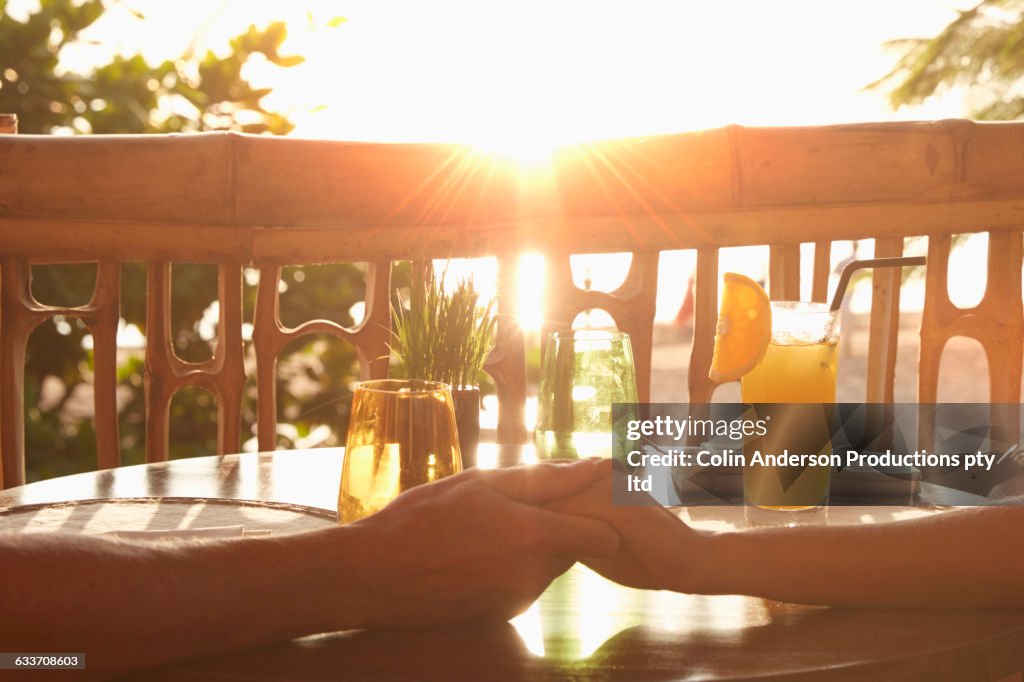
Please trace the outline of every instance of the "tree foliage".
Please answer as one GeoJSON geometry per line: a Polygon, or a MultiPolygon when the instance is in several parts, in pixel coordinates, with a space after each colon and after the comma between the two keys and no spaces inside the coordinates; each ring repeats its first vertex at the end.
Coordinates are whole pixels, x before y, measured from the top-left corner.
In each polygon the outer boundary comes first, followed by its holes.
{"type": "Polygon", "coordinates": [[[47,133],[63,128],[92,133],[155,133],[236,130],[251,133],[285,134],[294,127],[285,115],[264,109],[260,101],[270,90],[253,88],[241,75],[243,66],[257,55],[278,66],[287,67],[302,63],[303,57],[280,55],[279,50],[288,33],[284,23],[273,23],[261,30],[253,26],[230,42],[231,52],[222,58],[210,50],[202,56],[185,56],[151,66],[141,55],[121,55],[85,74],[63,71],[59,62],[63,49],[79,40],[79,34],[100,19],[105,9],[103,0],[87,0],[80,4],[67,0],[42,0],[38,10],[21,23],[6,13],[6,2],[0,2],[0,111],[19,113],[19,128],[26,133],[47,133]]]}
{"type": "MultiPolygon", "coordinates": [[[[230,130],[252,133],[285,134],[293,127],[286,115],[266,109],[261,102],[270,90],[253,87],[242,74],[246,63],[262,58],[284,69],[300,63],[303,58],[279,53],[288,32],[282,22],[248,29],[230,41],[230,52],[222,57],[211,51],[150,65],[141,55],[119,55],[84,74],[67,70],[61,62],[62,51],[82,40],[79,34],[100,19],[107,7],[102,0],[45,0],[23,21],[9,15],[6,0],[0,0],[0,112],[17,114],[21,133],[155,133],[230,130]]],[[[31,338],[25,370],[27,463],[29,480],[95,469],[95,446],[88,398],[92,358],[83,344],[88,329],[74,318],[43,323],[31,338]]],[[[314,339],[291,345],[282,356],[278,390],[281,418],[289,423],[282,430],[281,444],[290,445],[323,424],[332,427],[334,442],[346,426],[348,386],[358,367],[351,346],[314,339]]],[[[349,263],[315,268],[286,268],[282,310],[292,323],[325,316],[350,325],[349,307],[365,295],[364,269],[349,263]]],[[[183,360],[200,361],[210,356],[209,309],[216,296],[216,267],[176,263],[172,269],[172,344],[183,360]]],[[[216,440],[215,404],[203,391],[184,391],[172,403],[172,457],[214,453],[216,440]]],[[[139,353],[120,358],[118,391],[123,464],[142,461],[144,449],[143,367],[139,353]]],[[[33,267],[32,293],[41,302],[66,306],[86,303],[95,284],[95,265],[88,264],[33,267]]],[[[122,264],[122,320],[145,331],[146,268],[143,263],[122,264]]],[[[251,385],[244,415],[242,440],[250,439],[255,415],[253,389],[251,385]]],[[[251,321],[256,289],[251,282],[244,287],[244,316],[251,321]]]]}
{"type": "Polygon", "coordinates": [[[960,11],[957,17],[937,35],[931,38],[904,39],[890,42],[889,46],[902,50],[903,55],[891,72],[868,87],[886,87],[893,108],[920,103],[947,88],[958,86],[967,86],[973,117],[984,120],[1008,120],[1024,117],[1024,88],[1021,83],[1024,72],[1024,0],[983,0],[971,9],[960,11]]]}

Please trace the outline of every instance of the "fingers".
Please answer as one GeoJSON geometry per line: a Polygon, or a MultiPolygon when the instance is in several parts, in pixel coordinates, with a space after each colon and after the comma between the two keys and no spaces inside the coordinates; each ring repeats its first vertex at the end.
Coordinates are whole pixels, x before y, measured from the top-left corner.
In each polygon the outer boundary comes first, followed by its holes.
{"type": "Polygon", "coordinates": [[[547,509],[562,514],[576,515],[601,521],[615,528],[621,535],[625,536],[651,528],[656,524],[670,523],[672,525],[683,523],[676,516],[654,501],[649,505],[628,505],[612,503],[608,480],[599,480],[586,489],[572,496],[554,501],[546,505],[547,509]]]}
{"type": "Polygon", "coordinates": [[[555,500],[545,505],[547,509],[561,513],[587,516],[601,518],[607,516],[612,509],[611,493],[607,481],[599,480],[587,488],[573,495],[555,500]]]}
{"type": "Polygon", "coordinates": [[[568,462],[543,462],[535,465],[523,466],[506,469],[479,471],[475,480],[510,499],[527,504],[542,504],[578,493],[588,487],[612,469],[610,460],[585,459],[568,462]]]}
{"type": "Polygon", "coordinates": [[[595,519],[558,513],[535,507],[522,506],[522,512],[527,516],[528,526],[537,535],[533,538],[544,550],[560,555],[576,558],[594,558],[615,556],[619,549],[619,535],[610,525],[595,519]]]}

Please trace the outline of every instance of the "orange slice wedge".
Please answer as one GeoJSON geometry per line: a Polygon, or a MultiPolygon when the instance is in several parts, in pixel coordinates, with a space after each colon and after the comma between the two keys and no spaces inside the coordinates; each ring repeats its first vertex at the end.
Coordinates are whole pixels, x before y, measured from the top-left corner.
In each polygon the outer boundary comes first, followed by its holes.
{"type": "Polygon", "coordinates": [[[737,380],[756,366],[764,355],[771,338],[771,309],[768,295],[758,283],[748,277],[735,273],[724,273],[723,288],[712,359],[708,378],[719,383],[737,380]]]}

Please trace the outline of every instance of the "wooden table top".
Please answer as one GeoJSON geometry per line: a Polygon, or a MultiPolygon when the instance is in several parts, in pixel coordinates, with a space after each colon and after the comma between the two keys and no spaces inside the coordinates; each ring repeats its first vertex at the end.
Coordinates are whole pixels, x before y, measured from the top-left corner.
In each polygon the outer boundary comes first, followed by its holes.
{"type": "MultiPolygon", "coordinates": [[[[1024,669],[1024,615],[1013,612],[847,610],[796,606],[739,596],[697,596],[635,590],[616,585],[578,565],[556,580],[527,612],[509,623],[483,627],[351,632],[320,635],[253,650],[182,663],[145,674],[142,679],[242,680],[415,679],[435,680],[697,680],[864,679],[981,680],[998,679],[1024,669]]],[[[0,507],[114,497],[202,497],[267,501],[335,509],[343,450],[323,449],[185,459],[68,476],[0,492],[0,507]]],[[[925,512],[908,508],[847,507],[830,509],[829,523],[873,523],[925,512]]],[[[705,507],[677,510],[687,522],[706,527],[743,526],[741,508],[705,507]]],[[[479,459],[484,467],[510,462],[530,452],[484,444],[479,459]]]]}

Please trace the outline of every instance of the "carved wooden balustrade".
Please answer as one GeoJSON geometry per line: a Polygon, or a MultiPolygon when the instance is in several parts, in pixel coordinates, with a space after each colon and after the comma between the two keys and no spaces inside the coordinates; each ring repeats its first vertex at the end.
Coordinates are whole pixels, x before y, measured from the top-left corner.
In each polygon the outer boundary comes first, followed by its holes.
{"type": "MultiPolygon", "coordinates": [[[[220,452],[238,451],[244,381],[241,290],[243,265],[257,266],[261,274],[254,320],[259,447],[275,447],[275,360],[286,343],[301,335],[326,332],[354,343],[366,377],[385,373],[391,263],[405,259],[496,256],[499,269],[500,340],[488,364],[499,395],[499,440],[525,441],[524,406],[527,392],[524,336],[515,323],[516,262],[522,252],[539,251],[547,255],[546,324],[565,329],[580,311],[602,307],[633,337],[642,399],[648,396],[659,251],[696,249],[694,340],[688,377],[691,401],[708,401],[715,387],[707,377],[716,316],[719,248],[769,244],[769,292],[775,300],[799,297],[801,243],[813,243],[813,299],[826,299],[832,241],[876,238],[876,255],[900,255],[906,237],[927,236],[929,263],[920,344],[919,400],[936,401],[940,354],[948,339],[959,334],[979,340],[988,359],[992,402],[1019,402],[1024,321],[1021,299],[1022,232],[1024,225],[1024,124],[979,124],[957,120],[927,123],[867,124],[809,128],[728,128],[685,134],[587,144],[558,150],[547,173],[522,174],[516,164],[467,147],[439,144],[361,144],[220,134],[139,137],[101,136],[72,138],[0,135],[0,438],[3,486],[18,485],[24,479],[23,368],[26,340],[37,323],[55,315],[79,316],[95,338],[95,403],[98,467],[120,464],[115,395],[120,262],[148,262],[146,373],[147,459],[160,460],[168,455],[168,406],[178,388],[197,385],[213,392],[218,402],[220,452]],[[283,265],[355,261],[370,262],[365,319],[355,330],[315,319],[291,329],[280,322],[278,284],[283,265]],[[220,321],[215,353],[206,363],[186,363],[175,356],[169,336],[171,262],[218,264],[220,321]],[[981,303],[966,311],[953,306],[947,295],[947,268],[952,234],[989,231],[988,287],[981,303]],[[31,263],[98,262],[97,286],[89,304],[75,308],[54,308],[35,302],[30,291],[31,263]],[[615,292],[584,291],[572,284],[570,253],[633,252],[630,274],[615,292]]],[[[874,277],[866,400],[892,401],[900,282],[898,272],[878,272],[874,277]]]]}

